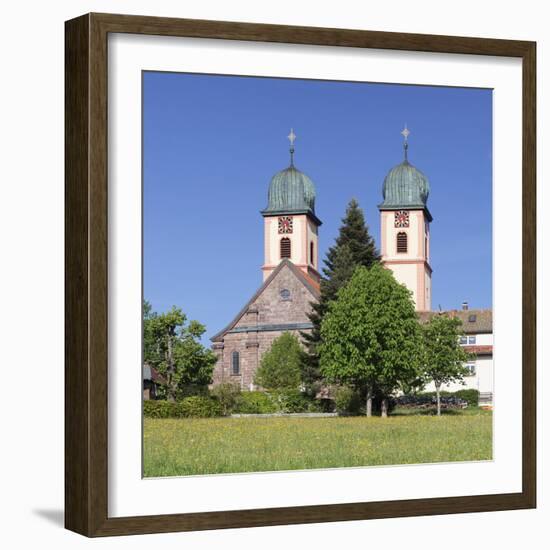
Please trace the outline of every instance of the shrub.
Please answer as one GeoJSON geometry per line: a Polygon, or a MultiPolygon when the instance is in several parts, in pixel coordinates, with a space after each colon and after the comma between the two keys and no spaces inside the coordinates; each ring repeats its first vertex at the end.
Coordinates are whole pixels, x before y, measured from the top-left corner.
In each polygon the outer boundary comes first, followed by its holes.
{"type": "Polygon", "coordinates": [[[234,410],[234,412],[242,414],[268,414],[277,412],[277,407],[275,403],[268,394],[258,391],[252,391],[248,392],[242,392],[238,398],[234,410]]]}
{"type": "Polygon", "coordinates": [[[477,407],[479,403],[479,391],[475,389],[465,389],[454,392],[454,396],[455,396],[468,402],[468,406],[473,406],[477,407]]]}
{"type": "Polygon", "coordinates": [[[211,397],[197,396],[193,396],[186,398],[177,404],[177,411],[176,413],[178,417],[190,418],[201,417],[214,417],[222,415],[222,408],[219,402],[211,397]]]}
{"type": "Polygon", "coordinates": [[[320,412],[321,410],[320,404],[310,398],[299,390],[289,389],[271,393],[271,396],[277,404],[279,412],[286,413],[320,412]]]}
{"type": "MultiPolygon", "coordinates": [[[[435,406],[437,402],[435,392],[424,392],[414,395],[406,395],[400,396],[395,399],[397,405],[401,407],[408,407],[410,408],[419,407],[423,408],[435,406]]],[[[469,403],[462,397],[461,392],[470,390],[460,390],[457,392],[440,392],[441,402],[441,406],[446,409],[455,408],[465,408],[469,403]]]]}
{"type": "Polygon", "coordinates": [[[323,404],[319,401],[311,398],[298,390],[280,390],[278,391],[268,392],[254,391],[241,393],[234,408],[234,412],[241,414],[263,414],[286,413],[315,412],[323,412],[323,404]]]}
{"type": "Polygon", "coordinates": [[[360,407],[361,403],[359,394],[351,388],[346,386],[343,386],[337,389],[335,397],[335,407],[339,415],[358,415],[360,411],[360,407]]]}
{"type": "Polygon", "coordinates": [[[144,400],[143,403],[143,411],[144,417],[149,418],[170,418],[176,416],[176,408],[177,404],[171,402],[160,400],[144,400]]]}
{"type": "Polygon", "coordinates": [[[193,396],[176,403],[160,400],[155,401],[151,400],[144,401],[143,407],[144,417],[151,418],[181,418],[204,417],[210,417],[221,416],[222,412],[221,406],[217,401],[210,397],[200,396],[193,396]]]}
{"type": "Polygon", "coordinates": [[[177,397],[178,401],[182,401],[181,400],[191,396],[209,396],[209,390],[207,385],[195,384],[186,384],[178,387],[177,397]]]}
{"type": "Polygon", "coordinates": [[[212,390],[212,395],[220,404],[223,416],[227,416],[233,411],[241,393],[240,387],[234,383],[229,382],[216,385],[212,390]]]}

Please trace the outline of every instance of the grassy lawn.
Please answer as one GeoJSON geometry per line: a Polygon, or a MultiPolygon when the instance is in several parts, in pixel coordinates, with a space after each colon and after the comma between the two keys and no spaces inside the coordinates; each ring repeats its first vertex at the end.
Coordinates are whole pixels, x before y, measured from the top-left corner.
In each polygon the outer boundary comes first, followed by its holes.
{"type": "Polygon", "coordinates": [[[387,419],[359,417],[309,418],[224,418],[199,419],[144,419],[144,475],[148,477],[324,468],[478,460],[492,459],[492,413],[475,409],[446,415],[439,418],[429,414],[414,415],[398,411],[387,419]]]}

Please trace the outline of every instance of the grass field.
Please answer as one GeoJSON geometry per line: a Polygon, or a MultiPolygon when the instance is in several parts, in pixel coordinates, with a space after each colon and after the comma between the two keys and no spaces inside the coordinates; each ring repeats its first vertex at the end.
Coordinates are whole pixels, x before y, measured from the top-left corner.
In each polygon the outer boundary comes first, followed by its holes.
{"type": "Polygon", "coordinates": [[[144,419],[144,475],[148,477],[324,468],[480,460],[492,459],[492,413],[476,409],[443,416],[400,414],[384,419],[378,417],[278,418],[144,419]]]}

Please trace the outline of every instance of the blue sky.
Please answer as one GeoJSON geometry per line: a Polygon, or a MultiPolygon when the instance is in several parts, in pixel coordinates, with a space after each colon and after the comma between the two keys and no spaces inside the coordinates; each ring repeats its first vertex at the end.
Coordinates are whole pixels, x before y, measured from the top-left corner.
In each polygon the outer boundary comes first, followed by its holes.
{"type": "Polygon", "coordinates": [[[320,232],[320,259],[333,243],[348,201],[355,196],[363,208],[370,231],[379,245],[379,205],[384,177],[403,157],[401,130],[406,122],[410,130],[409,161],[425,173],[432,185],[428,205],[434,218],[431,228],[431,262],[433,269],[432,308],[458,308],[464,299],[473,307],[492,307],[492,94],[491,90],[302,80],[145,72],[143,77],[144,217],[144,296],[158,312],[177,304],[190,317],[207,326],[205,341],[228,323],[262,283],[263,221],[259,211],[266,206],[268,186],[272,175],[289,165],[288,136],[291,126],[297,135],[295,165],[313,179],[317,191],[316,213],[323,222],[320,232]]]}

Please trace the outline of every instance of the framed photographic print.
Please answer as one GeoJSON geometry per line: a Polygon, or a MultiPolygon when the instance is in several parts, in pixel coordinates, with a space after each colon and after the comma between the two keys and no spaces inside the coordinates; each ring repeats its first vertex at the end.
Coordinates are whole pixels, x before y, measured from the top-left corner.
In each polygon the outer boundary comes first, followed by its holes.
{"type": "Polygon", "coordinates": [[[88,536],[98,536],[320,522],[531,508],[536,507],[535,250],[535,43],[518,41],[101,14],[89,14],[66,22],[66,528],[88,536]]]}

